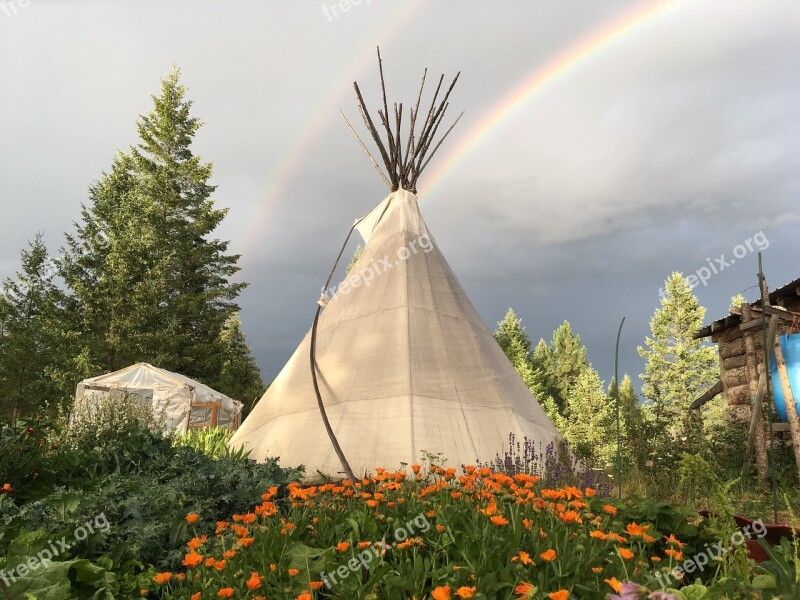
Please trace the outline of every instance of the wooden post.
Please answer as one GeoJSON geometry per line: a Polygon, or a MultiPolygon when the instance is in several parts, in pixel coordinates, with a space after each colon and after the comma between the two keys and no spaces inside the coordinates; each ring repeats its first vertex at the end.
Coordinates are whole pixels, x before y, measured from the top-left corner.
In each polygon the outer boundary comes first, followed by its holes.
{"type": "MultiPolygon", "coordinates": [[[[765,391],[761,387],[762,382],[758,364],[753,336],[753,330],[747,329],[743,334],[745,349],[746,363],[748,371],[751,406],[751,421],[745,453],[745,458],[741,475],[746,476],[750,466],[752,449],[755,442],[756,458],[756,464],[759,484],[766,483],[768,472],[768,458],[766,450],[766,437],[761,419],[761,400],[765,391]]],[[[743,324],[754,323],[751,308],[746,302],[741,308],[741,319],[743,324]]]]}
{"type": "MultiPolygon", "coordinates": [[[[798,473],[800,476],[800,421],[788,376],[788,372],[780,344],[776,343],[774,349],[778,374],[788,417],[790,435],[798,473]]],[[[778,316],[773,316],[772,319],[778,321],[778,316]]]]}
{"type": "MultiPolygon", "coordinates": [[[[753,445],[760,430],[760,436],[763,440],[763,451],[766,459],[766,442],[761,420],[762,406],[767,389],[767,378],[770,374],[764,372],[762,367],[760,371],[755,399],[752,408],[752,414],[750,428],[745,451],[745,459],[743,465],[743,475],[745,475],[750,463],[753,445]]],[[[775,339],[777,331],[778,319],[773,317],[770,321],[767,336],[767,345],[764,350],[767,355],[767,363],[770,360],[775,343],[775,339]]],[[[759,482],[766,482],[767,470],[766,460],[764,466],[759,463],[759,445],[756,446],[757,458],[757,465],[759,473],[759,482]]]]}

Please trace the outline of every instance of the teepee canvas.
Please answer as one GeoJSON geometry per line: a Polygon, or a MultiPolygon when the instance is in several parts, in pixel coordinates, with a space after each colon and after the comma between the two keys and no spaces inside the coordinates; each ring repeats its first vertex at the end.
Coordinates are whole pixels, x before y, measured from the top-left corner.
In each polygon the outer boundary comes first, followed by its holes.
{"type": "MultiPolygon", "coordinates": [[[[278,457],[284,465],[305,465],[307,476],[342,474],[344,461],[335,450],[334,439],[357,477],[378,467],[393,468],[422,461],[424,452],[441,453],[451,467],[491,460],[507,448],[509,434],[545,445],[558,439],[558,433],[480,318],[434,240],[421,215],[414,190],[432,135],[446,108],[448,91],[439,109],[433,104],[425,125],[403,158],[400,143],[388,129],[388,149],[383,146],[369,120],[368,126],[385,159],[389,177],[383,175],[394,191],[356,225],[366,244],[361,256],[331,297],[321,299],[316,323],[229,443],[232,447],[245,446],[255,458],[278,457]],[[310,365],[314,364],[318,395],[310,365]]],[[[411,129],[417,116],[411,109],[411,129]]]]}
{"type": "MultiPolygon", "coordinates": [[[[492,459],[507,447],[509,433],[547,444],[559,435],[481,319],[433,239],[420,214],[416,195],[401,189],[391,194],[373,211],[374,229],[366,234],[366,248],[321,315],[317,332],[316,361],[321,392],[332,428],[354,472],[358,475],[381,466],[392,468],[421,461],[423,451],[441,453],[453,467],[492,459]]],[[[278,455],[283,465],[305,464],[307,473],[333,475],[343,470],[321,420],[313,388],[309,360],[310,332],[232,439],[231,446],[244,445],[258,459],[278,455]]]]}

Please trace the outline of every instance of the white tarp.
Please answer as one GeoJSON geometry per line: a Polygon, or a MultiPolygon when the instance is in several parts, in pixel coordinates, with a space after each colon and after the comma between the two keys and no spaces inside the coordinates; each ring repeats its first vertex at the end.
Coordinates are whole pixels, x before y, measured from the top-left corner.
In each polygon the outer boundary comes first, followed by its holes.
{"type": "Polygon", "coordinates": [[[185,432],[190,425],[201,425],[209,423],[213,409],[213,405],[217,405],[217,424],[234,427],[241,415],[242,403],[231,398],[201,383],[179,374],[155,367],[147,363],[138,363],[124,369],[85,380],[78,384],[75,399],[76,408],[84,401],[100,400],[105,394],[123,393],[133,401],[150,402],[156,415],[165,417],[165,431],[185,432]]]}
{"type": "MultiPolygon", "coordinates": [[[[442,453],[452,467],[491,459],[507,450],[509,434],[542,443],[542,449],[560,436],[478,315],[431,236],[419,212],[417,197],[403,189],[390,195],[360,223],[368,243],[344,285],[340,286],[319,319],[316,354],[320,390],[333,430],[356,476],[379,467],[398,468],[401,463],[421,462],[423,452],[442,453]]],[[[279,457],[283,465],[305,465],[307,475],[340,473],[342,469],[323,425],[312,385],[309,358],[310,332],[231,440],[230,447],[243,446],[253,451],[252,458],[279,457]]]]}

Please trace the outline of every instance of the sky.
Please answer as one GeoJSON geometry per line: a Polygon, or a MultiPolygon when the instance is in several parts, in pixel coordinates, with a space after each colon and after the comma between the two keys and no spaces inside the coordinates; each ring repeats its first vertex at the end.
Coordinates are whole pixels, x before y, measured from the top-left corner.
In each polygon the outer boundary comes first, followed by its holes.
{"type": "Polygon", "coordinates": [[[52,254],[57,254],[88,196],[87,189],[110,166],[115,153],[137,143],[136,118],[152,108],[151,96],[174,64],[204,125],[195,138],[194,151],[214,166],[215,200],[230,212],[217,232],[241,258],[239,279],[250,283],[239,299],[246,334],[267,383],[275,377],[311,324],[320,289],[352,222],[379,202],[388,192],[339,115],[339,108],[359,126],[352,84],[356,79],[374,108],[379,86],[375,49],[380,44],[390,100],[414,102],[423,68],[432,76],[462,74],[451,98],[450,119],[464,109],[463,118],[419,180],[421,212],[448,261],[490,330],[513,306],[534,343],[567,319],[587,346],[589,359],[607,383],[614,374],[614,343],[621,318],[620,373],[630,372],[636,384],[645,365],[635,349],[643,343],[664,282],[673,270],[702,276],[694,292],[708,311],[706,322],[724,316],[733,294],[754,300],[758,250],[762,250],[767,281],[773,289],[800,276],[800,179],[800,4],[794,0],[541,0],[517,1],[251,0],[0,0],[0,277],[14,276],[22,247],[40,230],[52,254]]]}

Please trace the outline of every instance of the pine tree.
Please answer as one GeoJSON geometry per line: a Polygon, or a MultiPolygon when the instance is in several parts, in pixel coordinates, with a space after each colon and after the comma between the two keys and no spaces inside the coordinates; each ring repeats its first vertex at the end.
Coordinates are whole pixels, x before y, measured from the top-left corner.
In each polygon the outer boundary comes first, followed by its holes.
{"type": "Polygon", "coordinates": [[[83,355],[94,370],[112,370],[143,360],[208,382],[220,378],[222,367],[220,335],[227,318],[237,310],[235,299],[246,284],[229,281],[237,271],[238,255],[227,254],[228,243],[212,236],[228,211],[216,208],[211,196],[216,187],[209,183],[213,168],[192,153],[191,144],[201,122],[190,114],[192,102],[185,98],[186,89],[179,81],[179,71],[174,68],[162,82],[160,96],[153,96],[154,109],[137,121],[141,143],[116,157],[110,170],[90,189],[90,204],[83,207],[82,220],[68,239],[60,270],[73,296],[75,317],[83,326],[83,355]]]}
{"type": "Polygon", "coordinates": [[[234,313],[227,320],[224,328],[220,334],[220,343],[222,354],[222,367],[219,379],[215,387],[227,395],[244,403],[246,411],[263,395],[265,388],[259,369],[253,357],[242,328],[242,323],[238,314],[234,313]]]}
{"type": "Polygon", "coordinates": [[[570,392],[579,377],[589,366],[586,356],[586,347],[581,343],[580,336],[573,333],[571,325],[565,320],[554,332],[550,346],[542,338],[532,353],[531,361],[537,380],[544,395],[552,397],[561,414],[566,414],[570,392]]]}
{"type": "Polygon", "coordinates": [[[16,281],[9,278],[4,280],[0,297],[0,414],[12,418],[34,414],[47,403],[54,404],[60,400],[58,387],[52,376],[59,357],[59,320],[63,305],[63,296],[53,281],[55,272],[41,235],[37,235],[21,253],[21,269],[16,275],[16,281]]]}
{"type": "Polygon", "coordinates": [[[509,308],[505,316],[498,324],[498,328],[493,335],[503,351],[513,363],[517,359],[522,359],[527,360],[531,349],[531,342],[521,320],[512,308],[509,308]]]}
{"type": "Polygon", "coordinates": [[[642,390],[647,402],[646,409],[657,430],[670,433],[673,439],[687,437],[690,442],[699,440],[698,418],[695,411],[688,410],[691,402],[719,378],[716,350],[702,341],[694,338],[693,334],[702,327],[705,311],[692,292],[688,281],[679,273],[674,273],[665,281],[665,294],[650,323],[652,337],[646,337],[646,347],[639,347],[638,352],[646,361],[642,390]]]}
{"type": "MultiPolygon", "coordinates": [[[[588,461],[591,467],[610,468],[615,464],[616,450],[616,410],[614,401],[606,395],[603,384],[597,372],[590,366],[582,371],[569,389],[565,414],[556,416],[554,424],[573,450],[588,461]]],[[[621,428],[624,436],[625,428],[623,423],[621,428]]]]}
{"type": "MultiPolygon", "coordinates": [[[[624,433],[622,440],[624,450],[623,454],[634,464],[641,466],[650,458],[651,448],[649,444],[650,430],[642,408],[639,403],[638,397],[633,387],[630,376],[626,373],[623,378],[619,393],[621,428],[624,433]]],[[[608,394],[611,401],[615,403],[616,385],[615,380],[612,378],[608,394]]]]}

